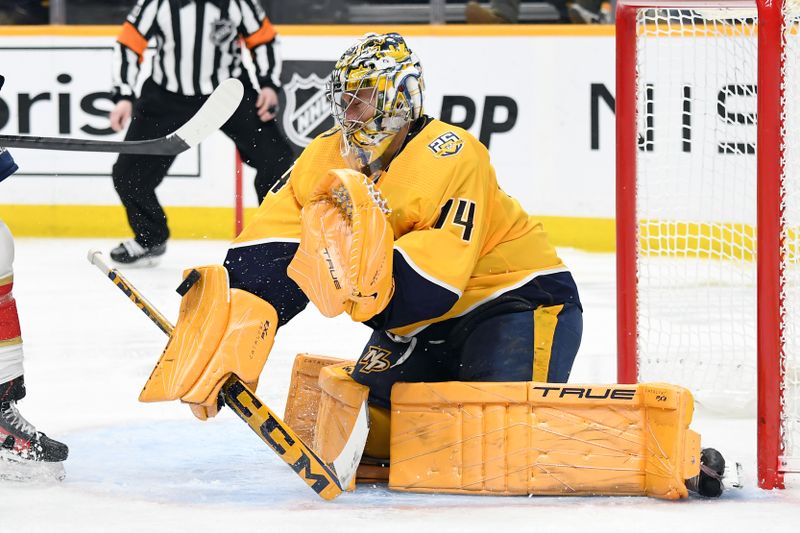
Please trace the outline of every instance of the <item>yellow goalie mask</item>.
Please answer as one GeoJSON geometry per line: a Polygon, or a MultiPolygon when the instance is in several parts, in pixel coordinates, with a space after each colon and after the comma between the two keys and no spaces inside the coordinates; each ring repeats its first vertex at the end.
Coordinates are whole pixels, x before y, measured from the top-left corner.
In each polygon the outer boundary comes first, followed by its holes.
{"type": "Polygon", "coordinates": [[[302,210],[300,246],[288,268],[288,274],[325,316],[334,317],[345,311],[356,321],[366,321],[382,311],[387,305],[393,293],[392,262],[394,235],[386,217],[390,211],[384,199],[363,174],[349,169],[330,170],[316,185],[308,202],[302,210]]]}
{"type": "Polygon", "coordinates": [[[407,46],[402,36],[395,33],[382,34],[368,33],[346,51],[336,63],[327,86],[332,115],[342,130],[342,155],[352,169],[358,170],[369,176],[386,167],[401,146],[409,124],[421,116],[424,84],[421,65],[418,58],[407,46]]]}

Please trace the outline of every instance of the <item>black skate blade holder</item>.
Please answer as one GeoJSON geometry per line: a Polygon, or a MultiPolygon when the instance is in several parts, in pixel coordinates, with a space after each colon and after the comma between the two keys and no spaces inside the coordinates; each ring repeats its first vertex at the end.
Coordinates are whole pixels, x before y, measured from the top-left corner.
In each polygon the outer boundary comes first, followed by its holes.
{"type": "MultiPolygon", "coordinates": [[[[186,277],[176,289],[176,292],[183,298],[188,292],[201,278],[201,274],[196,269],[192,269],[186,277]]],[[[225,406],[225,401],[223,393],[221,389],[217,398],[217,409],[220,410],[225,406]]]]}

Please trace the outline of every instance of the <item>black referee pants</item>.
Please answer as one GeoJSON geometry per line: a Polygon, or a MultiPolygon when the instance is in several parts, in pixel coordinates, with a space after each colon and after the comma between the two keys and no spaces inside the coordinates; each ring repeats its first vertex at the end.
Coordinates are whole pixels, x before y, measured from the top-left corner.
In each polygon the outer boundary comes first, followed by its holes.
{"type": "MultiPolygon", "coordinates": [[[[113,183],[127,214],[128,221],[138,243],[146,248],[165,243],[170,236],[166,216],[154,190],[162,182],[176,156],[153,156],[120,154],[112,170],[113,183]]],[[[257,116],[255,105],[258,94],[247,82],[241,104],[221,129],[234,142],[240,153],[243,161],[257,171],[254,184],[260,203],[274,184],[293,162],[294,155],[288,142],[281,133],[275,120],[264,123],[257,116]]],[[[131,122],[124,140],[129,141],[162,137],[172,132],[191,118],[206,100],[206,96],[184,96],[166,91],[149,78],[143,86],[140,98],[134,102],[131,122]]]]}

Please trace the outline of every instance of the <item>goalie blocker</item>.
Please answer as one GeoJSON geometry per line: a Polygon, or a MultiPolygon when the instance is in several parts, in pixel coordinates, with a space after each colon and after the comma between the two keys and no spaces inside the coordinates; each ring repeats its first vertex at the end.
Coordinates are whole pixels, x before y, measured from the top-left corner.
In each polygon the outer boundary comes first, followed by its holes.
{"type": "MultiPolygon", "coordinates": [[[[388,442],[385,459],[392,456],[387,481],[393,491],[502,495],[643,495],[672,500],[688,497],[688,488],[707,496],[720,496],[725,459],[713,449],[700,450],[700,435],[689,428],[693,413],[693,398],[686,388],[657,382],[633,385],[570,385],[534,382],[445,382],[441,383],[398,383],[392,388],[390,421],[372,410],[365,459],[380,454],[380,441],[388,442]]],[[[301,353],[295,360],[284,420],[323,457],[335,455],[345,439],[366,390],[347,375],[353,362],[301,353]]],[[[364,462],[359,470],[359,482],[367,475],[369,481],[381,480],[374,467],[364,462]]]]}

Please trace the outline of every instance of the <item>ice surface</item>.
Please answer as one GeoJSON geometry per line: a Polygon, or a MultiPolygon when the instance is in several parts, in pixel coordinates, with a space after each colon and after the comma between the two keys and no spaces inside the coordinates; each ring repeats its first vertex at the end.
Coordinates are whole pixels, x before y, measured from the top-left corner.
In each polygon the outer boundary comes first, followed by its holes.
{"type": "MultiPolygon", "coordinates": [[[[186,407],[176,404],[139,404],[136,398],[165,342],[164,335],[85,259],[87,249],[97,247],[107,251],[116,241],[82,239],[16,239],[15,290],[25,342],[28,397],[19,404],[23,415],[51,436],[69,443],[71,452],[64,483],[0,483],[0,532],[186,532],[279,531],[492,531],[651,531],[795,531],[800,517],[800,489],[768,492],[755,488],[755,422],[751,419],[716,420],[699,411],[693,425],[703,436],[704,445],[710,445],[743,462],[746,487],[715,501],[693,499],[675,503],[644,498],[578,497],[480,497],[392,493],[384,487],[363,487],[330,503],[321,500],[228,410],[206,424],[195,420],[186,407]]],[[[585,309],[585,334],[571,382],[613,382],[615,378],[614,256],[562,250],[562,255],[576,275],[585,309]]],[[[259,396],[280,414],[283,410],[293,354],[304,351],[343,357],[356,356],[370,331],[344,317],[325,319],[310,307],[280,331],[258,389],[259,396]]],[[[184,267],[222,261],[227,245],[221,241],[174,241],[158,268],[124,271],[129,280],[171,319],[176,316],[180,297],[175,292],[184,267]]]]}

